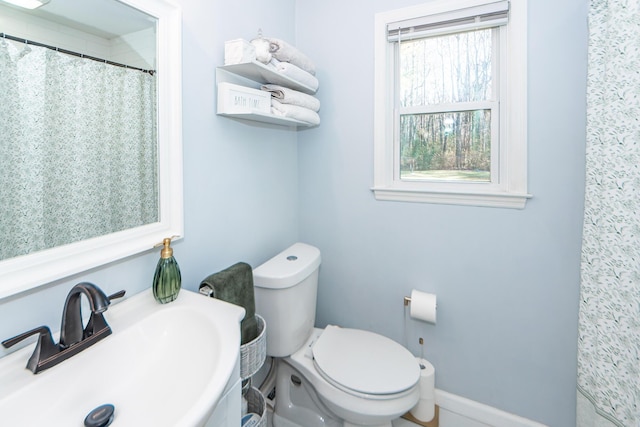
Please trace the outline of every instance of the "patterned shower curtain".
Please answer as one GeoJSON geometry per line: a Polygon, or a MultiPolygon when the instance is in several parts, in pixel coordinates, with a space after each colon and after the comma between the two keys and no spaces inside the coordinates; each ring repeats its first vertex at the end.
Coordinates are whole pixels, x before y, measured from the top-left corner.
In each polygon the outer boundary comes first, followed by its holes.
{"type": "Polygon", "coordinates": [[[640,427],[640,0],[591,0],[589,15],[589,63],[588,68],[586,190],[582,255],[578,353],[578,391],[577,426],[582,427],[640,427]]]}
{"type": "Polygon", "coordinates": [[[46,48],[0,40],[0,260],[123,230],[158,221],[156,110],[155,78],[150,74],[64,54],[46,48]]]}

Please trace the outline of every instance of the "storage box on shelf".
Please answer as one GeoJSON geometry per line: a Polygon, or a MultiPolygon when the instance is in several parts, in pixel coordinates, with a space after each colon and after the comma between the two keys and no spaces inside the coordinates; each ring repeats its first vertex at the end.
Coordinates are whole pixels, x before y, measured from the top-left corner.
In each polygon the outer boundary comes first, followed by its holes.
{"type": "MultiPolygon", "coordinates": [[[[216,80],[218,87],[218,105],[217,114],[232,117],[268,123],[292,127],[309,127],[314,125],[294,119],[278,116],[270,113],[270,109],[266,111],[259,109],[253,109],[239,110],[228,98],[228,93],[224,87],[221,91],[221,83],[228,83],[259,91],[261,85],[269,83],[276,84],[308,94],[315,93],[313,89],[278,72],[257,61],[249,62],[218,67],[216,71],[216,80]]],[[[266,96],[270,98],[270,94],[265,92],[266,96]]]]}
{"type": "Polygon", "coordinates": [[[271,106],[271,94],[268,92],[226,82],[220,82],[218,85],[218,111],[224,111],[228,114],[245,114],[249,113],[266,114],[270,114],[271,106]]]}
{"type": "Polygon", "coordinates": [[[225,65],[243,63],[249,62],[256,58],[256,54],[255,47],[249,42],[243,39],[236,39],[225,42],[225,65]]]}

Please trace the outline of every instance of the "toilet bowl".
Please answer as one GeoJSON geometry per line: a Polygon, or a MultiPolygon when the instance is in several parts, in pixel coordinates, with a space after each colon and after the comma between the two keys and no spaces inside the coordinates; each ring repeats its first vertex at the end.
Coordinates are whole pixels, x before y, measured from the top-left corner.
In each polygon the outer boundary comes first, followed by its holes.
{"type": "MultiPolygon", "coordinates": [[[[416,404],[419,398],[419,389],[416,385],[415,358],[400,345],[380,335],[355,329],[345,329],[330,325],[325,330],[315,329],[305,346],[289,357],[282,359],[281,363],[289,366],[301,375],[300,381],[307,381],[312,387],[311,391],[328,410],[332,414],[342,420],[357,425],[382,426],[391,426],[390,422],[405,413],[416,404]]],[[[288,408],[292,406],[292,401],[279,402],[275,404],[281,408],[288,408]]],[[[296,387],[295,381],[290,381],[290,387],[296,387]]]]}
{"type": "Polygon", "coordinates": [[[276,370],[276,400],[273,419],[274,427],[332,427],[363,426],[390,427],[393,420],[410,410],[419,401],[419,386],[420,368],[414,356],[406,349],[391,339],[372,332],[329,325],[325,329],[314,328],[316,299],[320,251],[313,246],[297,243],[255,269],[254,276],[256,311],[265,319],[267,326],[267,355],[274,357],[276,370]]]}

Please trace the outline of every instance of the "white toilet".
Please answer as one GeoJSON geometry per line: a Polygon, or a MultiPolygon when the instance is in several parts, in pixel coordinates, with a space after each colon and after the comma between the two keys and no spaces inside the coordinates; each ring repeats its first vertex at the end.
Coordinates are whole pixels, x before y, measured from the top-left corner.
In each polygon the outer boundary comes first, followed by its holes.
{"type": "Polygon", "coordinates": [[[276,369],[276,402],[273,417],[273,427],[339,427],[362,426],[391,427],[391,421],[406,413],[418,402],[420,369],[416,358],[406,349],[391,339],[371,332],[328,325],[325,329],[314,328],[320,252],[317,248],[303,243],[298,242],[253,270],[257,311],[265,320],[267,327],[267,355],[274,357],[276,369]]]}

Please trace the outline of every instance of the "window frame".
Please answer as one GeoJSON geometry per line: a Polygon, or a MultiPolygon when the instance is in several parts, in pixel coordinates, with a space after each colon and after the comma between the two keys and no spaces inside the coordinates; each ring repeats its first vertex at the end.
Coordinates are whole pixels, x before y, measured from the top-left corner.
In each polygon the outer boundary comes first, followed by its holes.
{"type": "Polygon", "coordinates": [[[527,191],[527,73],[526,0],[511,0],[508,24],[498,27],[500,51],[498,74],[499,110],[499,137],[497,150],[492,150],[492,182],[417,180],[400,179],[400,154],[398,125],[400,116],[395,104],[396,79],[395,74],[397,55],[396,43],[387,41],[387,24],[492,3],[496,0],[437,0],[421,5],[379,13],[375,16],[375,85],[374,108],[374,185],[372,189],[377,200],[434,203],[523,209],[528,198],[532,197],[527,191]],[[496,159],[498,164],[496,172],[494,166],[496,159]]]}

